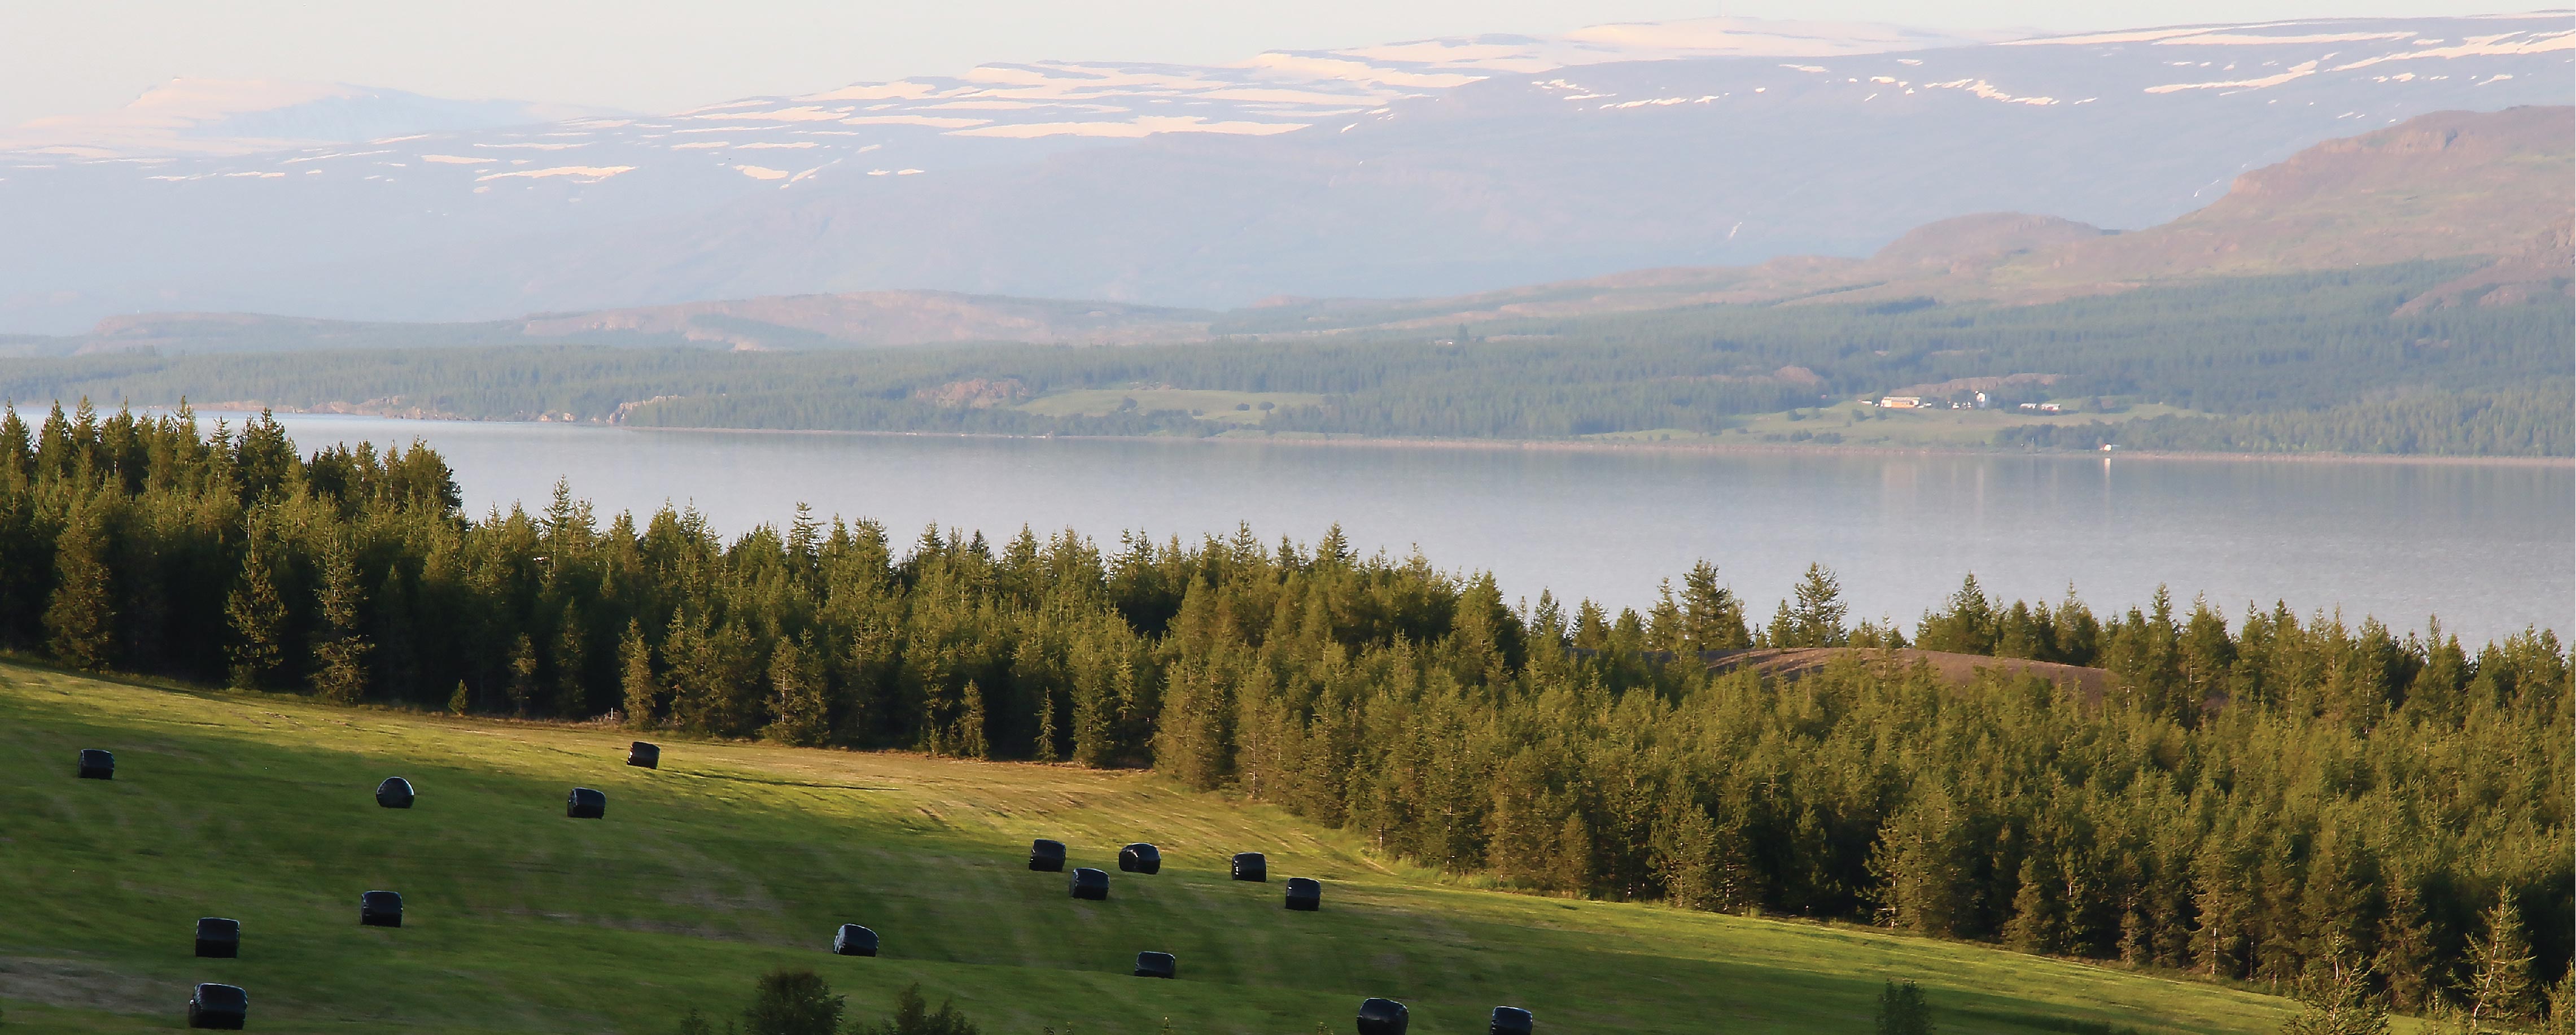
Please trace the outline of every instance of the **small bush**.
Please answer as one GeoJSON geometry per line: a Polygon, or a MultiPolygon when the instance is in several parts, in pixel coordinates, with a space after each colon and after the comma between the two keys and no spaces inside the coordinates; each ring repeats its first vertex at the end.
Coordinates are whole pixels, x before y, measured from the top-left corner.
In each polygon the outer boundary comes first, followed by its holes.
{"type": "Polygon", "coordinates": [[[854,1029],[859,1035],[979,1035],[977,1027],[954,1009],[953,1000],[945,999],[936,1011],[928,1010],[919,984],[915,983],[899,994],[895,1013],[881,1024],[872,1028],[858,1027],[854,1029]]]}
{"type": "Polygon", "coordinates": [[[814,972],[781,969],[759,978],[752,1004],[744,1013],[746,1035],[839,1035],[846,1006],[843,998],[832,995],[829,986],[814,972]]]}
{"type": "Polygon", "coordinates": [[[1934,1035],[1936,1030],[1928,1003],[1920,987],[1910,980],[1902,983],[1891,981],[1886,983],[1880,998],[1875,1031],[1879,1035],[1934,1035]]]}

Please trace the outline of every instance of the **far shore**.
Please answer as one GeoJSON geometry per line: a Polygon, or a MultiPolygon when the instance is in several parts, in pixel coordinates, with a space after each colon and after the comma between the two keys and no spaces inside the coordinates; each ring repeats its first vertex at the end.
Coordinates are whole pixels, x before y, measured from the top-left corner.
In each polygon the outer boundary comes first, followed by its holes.
{"type": "MultiPolygon", "coordinates": [[[[269,407],[273,412],[320,416],[366,416],[386,419],[616,428],[636,431],[773,435],[904,437],[1254,445],[1319,446],[1378,449],[1442,449],[1587,452],[1636,452],[1734,455],[1952,456],[1971,457],[2090,458],[2148,461],[2348,463],[2512,467],[2576,467],[2576,456],[2470,456],[2427,454],[2280,453],[2118,450],[2098,451],[2053,451],[1943,446],[1884,446],[1828,444],[1482,439],[1420,439],[1362,436],[1143,436],[1014,435],[1000,433],[652,426],[590,422],[494,421],[430,414],[362,413],[344,409],[269,407]]],[[[199,414],[256,413],[260,404],[225,403],[196,408],[199,414]]]]}

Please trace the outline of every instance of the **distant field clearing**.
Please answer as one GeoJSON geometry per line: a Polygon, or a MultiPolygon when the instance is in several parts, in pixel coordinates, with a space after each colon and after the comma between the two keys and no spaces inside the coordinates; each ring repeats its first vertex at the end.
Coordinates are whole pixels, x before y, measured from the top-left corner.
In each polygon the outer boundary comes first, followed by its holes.
{"type": "Polygon", "coordinates": [[[1124,409],[1132,398],[1136,411],[1186,411],[1205,420],[1226,424],[1261,424],[1270,411],[1263,408],[1265,403],[1274,408],[1316,405],[1322,401],[1322,395],[1299,393],[1268,393],[1161,388],[1074,390],[1049,394],[1020,405],[1020,410],[1052,417],[1102,416],[1124,409]]]}

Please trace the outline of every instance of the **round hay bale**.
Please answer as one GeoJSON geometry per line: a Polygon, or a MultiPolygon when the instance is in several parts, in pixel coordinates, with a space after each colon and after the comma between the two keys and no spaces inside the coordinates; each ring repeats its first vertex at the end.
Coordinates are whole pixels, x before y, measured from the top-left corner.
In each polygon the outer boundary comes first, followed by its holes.
{"type": "Polygon", "coordinates": [[[835,935],[831,949],[835,955],[870,957],[878,956],[879,937],[872,929],[853,923],[841,925],[835,935]]]}
{"type": "Polygon", "coordinates": [[[1505,1006],[1496,1008],[1492,1011],[1488,1035],[1534,1035],[1534,1015],[1526,1009],[1505,1006]]]}
{"type": "Polygon", "coordinates": [[[1049,839],[1037,839],[1032,842],[1029,857],[1029,870],[1043,872],[1062,872],[1067,861],[1067,848],[1062,842],[1049,839]]]}
{"type": "Polygon", "coordinates": [[[101,749],[82,749],[78,756],[78,777],[84,779],[112,780],[114,776],[115,760],[112,752],[101,749]]]}
{"type": "Polygon", "coordinates": [[[603,819],[607,799],[603,792],[591,788],[576,787],[571,790],[567,800],[567,817],[572,818],[603,819]]]}
{"type": "Polygon", "coordinates": [[[361,895],[361,925],[398,928],[403,925],[403,903],[399,893],[383,890],[370,890],[361,895]]]}
{"type": "Polygon", "coordinates": [[[394,776],[383,780],[375,791],[375,800],[381,807],[393,809],[408,809],[412,807],[415,799],[415,792],[411,784],[404,777],[394,776]]]}
{"type": "Polygon", "coordinates": [[[249,1002],[246,991],[235,985],[207,983],[195,985],[187,1009],[188,1028],[196,1029],[241,1030],[245,1027],[249,1002]]]}
{"type": "Polygon", "coordinates": [[[1073,870],[1069,883],[1071,897],[1084,900],[1105,901],[1109,892],[1109,878],[1106,872],[1095,868],[1081,867],[1073,870]]]}
{"type": "Polygon", "coordinates": [[[628,766],[652,769],[658,769],[660,750],[657,745],[647,742],[632,742],[627,758],[628,766]]]}
{"type": "Polygon", "coordinates": [[[1408,1010],[1402,1003],[1387,998],[1368,998],[1361,1005],[1357,1018],[1358,1035],[1404,1035],[1409,1021],[1408,1010]]]}
{"type": "Polygon", "coordinates": [[[240,926],[239,921],[227,918],[207,917],[197,920],[195,932],[195,956],[201,958],[238,958],[240,943],[240,926]]]}
{"type": "Polygon", "coordinates": [[[1290,878],[1286,883],[1285,905],[1287,909],[1294,911],[1319,911],[1322,886],[1319,881],[1307,878],[1290,878]]]}
{"type": "Polygon", "coordinates": [[[1171,953],[1147,951],[1137,954],[1133,976],[1154,978],[1171,979],[1176,977],[1176,959],[1171,953]]]}
{"type": "Polygon", "coordinates": [[[1230,874],[1233,881],[1266,882],[1266,858],[1262,853],[1249,852],[1233,855],[1231,862],[1230,874]]]}
{"type": "Polygon", "coordinates": [[[1121,871],[1151,875],[1159,872],[1161,861],[1158,849],[1150,843],[1133,843],[1123,847],[1120,851],[1118,864],[1121,871]]]}

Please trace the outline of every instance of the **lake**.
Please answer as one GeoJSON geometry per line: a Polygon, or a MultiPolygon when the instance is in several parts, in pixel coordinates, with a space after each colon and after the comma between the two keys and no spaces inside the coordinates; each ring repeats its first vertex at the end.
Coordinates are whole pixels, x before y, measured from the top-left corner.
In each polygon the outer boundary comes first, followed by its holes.
{"type": "Polygon", "coordinates": [[[1708,558],[1764,618],[1812,560],[1837,570],[1855,617],[1895,617],[1910,625],[1973,572],[1991,594],[2054,601],[2071,585],[2098,611],[2144,604],[2161,583],[2182,607],[2201,594],[2235,618],[2251,603],[2376,616],[2403,631],[2435,614],[2470,643],[2535,625],[2565,632],[2576,627],[2576,468],[2547,466],[2121,457],[1610,451],[668,431],[571,425],[420,421],[324,415],[280,416],[306,452],[333,441],[427,442],[447,457],[474,514],[520,501],[540,509],[560,477],[603,514],[694,506],[725,534],[789,518],[800,501],[824,515],[875,518],[901,543],[932,523],[1006,537],[1021,528],[1076,530],[1114,547],[1122,529],[1193,538],[1250,525],[1267,540],[1313,541],[1336,521],[1363,552],[1422,553],[1444,570],[1492,570],[1510,597],[1555,594],[1643,608],[1663,581],[1708,558]]]}

